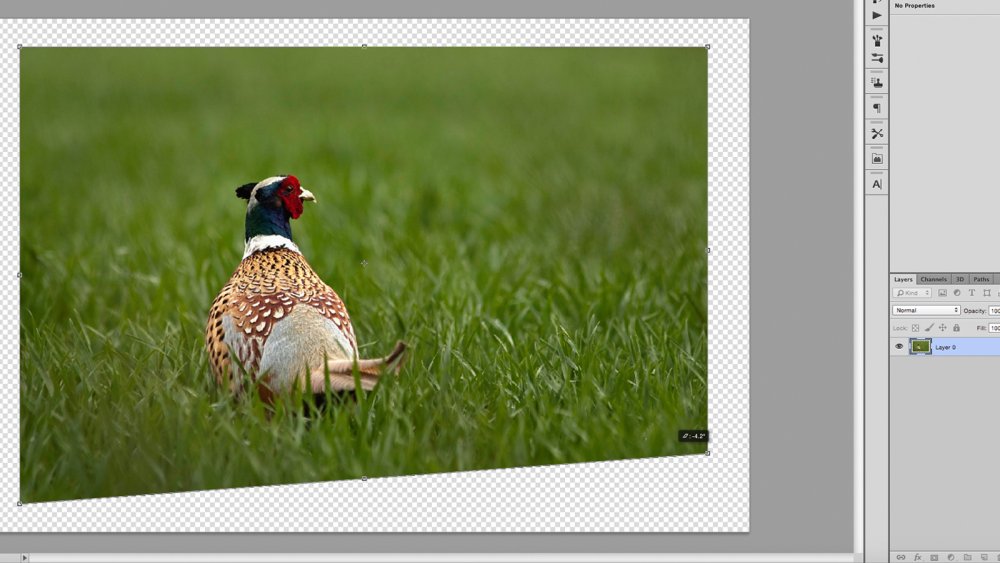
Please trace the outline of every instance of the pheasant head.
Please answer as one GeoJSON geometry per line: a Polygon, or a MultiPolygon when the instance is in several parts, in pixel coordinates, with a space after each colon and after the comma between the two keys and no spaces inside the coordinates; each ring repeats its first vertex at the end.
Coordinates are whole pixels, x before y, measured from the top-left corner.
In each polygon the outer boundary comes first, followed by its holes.
{"type": "Polygon", "coordinates": [[[268,177],[256,183],[248,183],[237,188],[236,193],[238,197],[248,200],[245,227],[245,241],[249,250],[253,241],[277,243],[273,240],[263,240],[264,237],[281,237],[291,242],[292,238],[290,220],[299,218],[304,210],[303,201],[316,201],[313,194],[302,187],[298,179],[291,175],[268,177]]]}

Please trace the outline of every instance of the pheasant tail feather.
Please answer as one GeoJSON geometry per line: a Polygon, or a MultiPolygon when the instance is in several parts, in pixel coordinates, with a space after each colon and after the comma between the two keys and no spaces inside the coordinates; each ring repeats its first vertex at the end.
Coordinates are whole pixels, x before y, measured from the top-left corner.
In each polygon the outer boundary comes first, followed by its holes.
{"type": "Polygon", "coordinates": [[[355,389],[354,370],[356,364],[362,389],[368,391],[373,389],[381,376],[386,373],[398,374],[404,361],[407,345],[400,340],[389,355],[382,358],[354,360],[344,359],[328,360],[325,367],[314,370],[310,373],[310,386],[313,393],[324,393],[326,389],[327,376],[329,380],[329,390],[334,391],[350,391],[355,389]]]}

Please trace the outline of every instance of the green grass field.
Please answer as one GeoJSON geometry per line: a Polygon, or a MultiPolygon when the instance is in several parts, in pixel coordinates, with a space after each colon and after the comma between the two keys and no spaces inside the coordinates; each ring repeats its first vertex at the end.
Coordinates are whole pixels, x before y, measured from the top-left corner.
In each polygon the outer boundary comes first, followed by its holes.
{"type": "Polygon", "coordinates": [[[676,443],[677,429],[707,426],[707,189],[707,57],[703,49],[134,49],[24,49],[21,70],[21,296],[20,355],[21,495],[25,502],[698,453],[705,445],[676,443]],[[234,197],[237,185],[280,173],[294,174],[319,198],[291,228],[314,269],[342,296],[352,316],[363,355],[380,355],[401,338],[413,347],[403,374],[360,399],[307,419],[298,408],[281,408],[270,420],[259,400],[234,401],[209,377],[202,333],[209,305],[241,259],[245,202],[234,197]]]}

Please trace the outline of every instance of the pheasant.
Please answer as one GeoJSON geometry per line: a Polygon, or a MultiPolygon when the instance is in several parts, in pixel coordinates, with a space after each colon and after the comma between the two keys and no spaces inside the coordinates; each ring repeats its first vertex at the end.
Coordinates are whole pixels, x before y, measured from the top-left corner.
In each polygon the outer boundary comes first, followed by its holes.
{"type": "Polygon", "coordinates": [[[227,387],[235,395],[242,395],[246,375],[253,382],[262,400],[271,405],[277,395],[288,392],[297,385],[304,391],[318,394],[333,391],[352,391],[356,388],[354,372],[356,366],[362,390],[372,390],[382,372],[398,372],[406,346],[400,341],[389,355],[376,359],[359,359],[355,334],[346,308],[336,292],[324,283],[310,266],[292,239],[289,219],[298,219],[302,213],[304,201],[315,201],[313,194],[302,187],[294,175],[270,177],[256,183],[248,183],[236,189],[237,196],[248,201],[245,224],[245,249],[242,260],[211,306],[205,335],[211,370],[218,384],[227,387]]]}

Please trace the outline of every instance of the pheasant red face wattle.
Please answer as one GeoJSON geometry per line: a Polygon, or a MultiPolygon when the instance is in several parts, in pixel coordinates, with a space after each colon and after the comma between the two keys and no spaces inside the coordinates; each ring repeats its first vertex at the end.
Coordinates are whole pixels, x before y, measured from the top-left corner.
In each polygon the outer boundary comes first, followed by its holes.
{"type": "Polygon", "coordinates": [[[302,189],[300,184],[296,177],[292,176],[288,176],[283,182],[278,191],[278,196],[292,219],[298,219],[301,215],[303,211],[302,189]]]}

